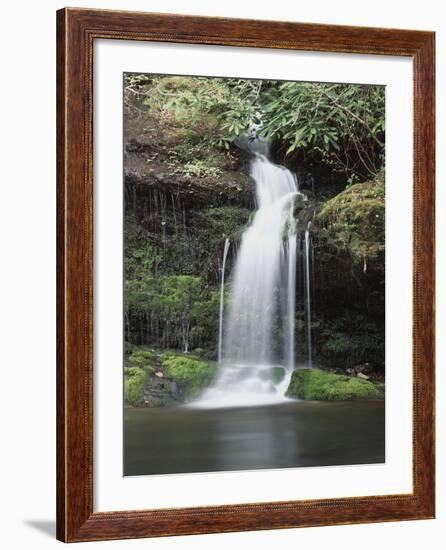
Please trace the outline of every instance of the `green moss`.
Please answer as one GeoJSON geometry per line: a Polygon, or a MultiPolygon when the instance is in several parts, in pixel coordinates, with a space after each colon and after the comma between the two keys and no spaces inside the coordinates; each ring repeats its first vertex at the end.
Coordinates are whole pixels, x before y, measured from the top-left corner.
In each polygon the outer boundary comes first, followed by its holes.
{"type": "Polygon", "coordinates": [[[124,370],[124,400],[126,405],[137,406],[141,404],[145,386],[149,374],[146,369],[138,367],[126,367],[124,370]]]}
{"type": "Polygon", "coordinates": [[[153,361],[153,353],[145,347],[132,346],[130,353],[125,357],[124,366],[124,400],[126,405],[133,406],[137,406],[141,404],[145,387],[148,377],[155,373],[155,369],[152,365],[153,361]]]}
{"type": "Polygon", "coordinates": [[[176,381],[180,389],[183,393],[186,399],[195,397],[207,386],[211,383],[216,373],[217,365],[215,363],[204,361],[195,356],[176,354],[172,352],[166,352],[161,355],[161,365],[165,374],[176,381]]]}
{"type": "Polygon", "coordinates": [[[318,369],[300,369],[293,372],[286,395],[290,397],[296,397],[301,399],[331,401],[359,400],[364,399],[383,399],[384,395],[383,391],[373,383],[369,381],[322,371],[318,369]]]}
{"type": "Polygon", "coordinates": [[[375,180],[370,182],[354,184],[325,203],[317,217],[318,224],[321,228],[321,238],[340,251],[348,251],[355,262],[364,263],[368,260],[376,260],[384,250],[384,229],[385,215],[384,192],[384,179],[381,173],[375,180]]]}
{"type": "Polygon", "coordinates": [[[153,353],[144,347],[140,347],[133,350],[127,357],[125,361],[125,366],[131,368],[136,367],[144,370],[151,375],[155,370],[152,365],[153,357],[153,353]]]}
{"type": "Polygon", "coordinates": [[[200,273],[200,267],[206,264],[213,255],[217,248],[223,248],[225,238],[228,237],[233,243],[239,239],[249,222],[252,212],[245,208],[230,206],[208,208],[194,212],[191,221],[193,224],[191,231],[191,236],[194,241],[194,253],[197,259],[196,265],[195,269],[200,273]]]}
{"type": "Polygon", "coordinates": [[[201,160],[199,159],[186,162],[186,163],[174,166],[174,173],[180,173],[186,177],[193,178],[210,178],[215,180],[221,176],[222,171],[219,167],[215,166],[211,163],[206,160],[201,160]]]}

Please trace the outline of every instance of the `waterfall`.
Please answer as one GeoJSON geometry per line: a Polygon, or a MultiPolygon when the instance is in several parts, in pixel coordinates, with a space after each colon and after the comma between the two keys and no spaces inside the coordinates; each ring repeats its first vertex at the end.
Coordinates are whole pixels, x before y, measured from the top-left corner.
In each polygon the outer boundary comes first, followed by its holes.
{"type": "Polygon", "coordinates": [[[288,329],[288,368],[291,372],[294,368],[295,344],[295,310],[296,302],[295,298],[296,286],[296,253],[297,245],[296,224],[294,220],[292,208],[290,207],[288,237],[288,265],[287,288],[287,307],[288,329]]]}
{"type": "Polygon", "coordinates": [[[314,270],[314,260],[310,234],[311,222],[307,224],[304,232],[299,232],[299,221],[294,218],[294,197],[299,196],[305,203],[306,197],[299,190],[296,176],[287,169],[270,161],[268,144],[258,137],[255,130],[254,134],[237,138],[236,144],[252,155],[251,175],[255,183],[256,195],[256,210],[239,243],[234,241],[235,265],[231,274],[231,288],[228,312],[224,311],[224,288],[226,259],[229,247],[229,239],[225,241],[221,271],[218,353],[219,370],[214,384],[189,406],[196,407],[218,407],[259,405],[277,403],[286,400],[285,394],[295,365],[295,328],[296,307],[304,307],[306,349],[298,356],[307,356],[307,366],[312,368],[311,319],[311,274],[314,270]],[[296,284],[300,297],[296,299],[296,284]]]}
{"type": "Polygon", "coordinates": [[[251,174],[256,184],[256,196],[258,208],[251,224],[243,234],[242,240],[233,275],[231,298],[226,327],[225,352],[225,360],[235,363],[251,364],[256,363],[270,364],[273,359],[272,332],[275,319],[279,312],[278,294],[280,290],[280,274],[281,256],[284,252],[283,237],[286,222],[289,218],[292,205],[292,199],[298,192],[296,179],[290,171],[269,161],[265,156],[256,154],[251,166],[251,174]]]}
{"type": "Polygon", "coordinates": [[[305,276],[304,283],[305,291],[304,289],[305,297],[305,321],[306,329],[307,351],[307,357],[308,367],[312,368],[312,353],[311,330],[311,297],[310,274],[310,264],[311,242],[310,234],[311,222],[310,220],[305,231],[304,266],[305,276]]]}
{"type": "Polygon", "coordinates": [[[229,250],[230,242],[228,238],[226,238],[224,246],[223,257],[222,261],[221,274],[220,304],[219,315],[219,328],[218,351],[218,363],[221,363],[222,359],[222,350],[223,328],[223,323],[224,301],[224,291],[225,269],[226,261],[228,250],[229,250]]]}
{"type": "Polygon", "coordinates": [[[297,229],[293,214],[294,197],[300,194],[296,177],[284,167],[272,163],[263,153],[265,149],[256,144],[250,149],[254,156],[251,165],[251,174],[256,186],[256,199],[257,209],[249,225],[243,234],[237,253],[235,266],[232,272],[230,304],[223,320],[224,267],[227,252],[226,243],[223,258],[220,298],[219,351],[220,370],[214,385],[206,390],[191,406],[203,407],[245,406],[277,403],[286,400],[285,395],[294,366],[295,352],[295,319],[296,297],[297,229]]]}

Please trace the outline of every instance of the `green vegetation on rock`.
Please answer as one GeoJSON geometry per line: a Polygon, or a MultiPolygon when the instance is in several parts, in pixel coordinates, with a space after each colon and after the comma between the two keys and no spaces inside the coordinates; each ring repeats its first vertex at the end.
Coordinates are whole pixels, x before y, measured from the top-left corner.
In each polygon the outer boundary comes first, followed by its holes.
{"type": "Polygon", "coordinates": [[[147,370],[139,367],[126,367],[124,370],[124,401],[126,405],[137,406],[142,404],[143,393],[149,374],[147,370]]]}
{"type": "Polygon", "coordinates": [[[290,384],[286,393],[287,397],[293,397],[310,400],[333,401],[357,400],[366,399],[384,399],[384,392],[372,382],[355,377],[350,377],[323,371],[319,369],[297,369],[292,374],[290,384]]]}
{"type": "Polygon", "coordinates": [[[139,314],[145,323],[157,329],[158,342],[164,348],[170,348],[185,349],[189,346],[198,347],[204,342],[215,340],[218,306],[218,291],[212,291],[200,278],[188,275],[153,276],[149,273],[143,273],[139,278],[126,281],[125,292],[126,307],[134,314],[139,314]]]}
{"type": "Polygon", "coordinates": [[[133,347],[125,357],[124,362],[124,401],[127,406],[138,406],[142,404],[143,395],[145,386],[149,377],[155,373],[155,369],[153,366],[153,353],[145,347],[133,347]]]}
{"type": "Polygon", "coordinates": [[[192,355],[184,355],[172,352],[166,352],[161,355],[161,365],[164,373],[175,381],[187,400],[197,396],[203,389],[211,383],[215,376],[217,369],[217,364],[212,362],[204,361],[197,357],[192,355]]]}
{"type": "Polygon", "coordinates": [[[154,369],[152,365],[153,357],[153,353],[145,347],[138,347],[133,350],[126,356],[125,363],[126,367],[138,367],[145,370],[149,374],[154,372],[154,369]]]}
{"type": "Polygon", "coordinates": [[[317,216],[317,220],[322,228],[320,239],[325,240],[327,245],[333,246],[340,251],[348,251],[354,262],[361,264],[367,270],[367,261],[374,262],[384,251],[385,207],[383,174],[381,173],[375,180],[365,183],[358,183],[349,187],[325,203],[317,216]]]}

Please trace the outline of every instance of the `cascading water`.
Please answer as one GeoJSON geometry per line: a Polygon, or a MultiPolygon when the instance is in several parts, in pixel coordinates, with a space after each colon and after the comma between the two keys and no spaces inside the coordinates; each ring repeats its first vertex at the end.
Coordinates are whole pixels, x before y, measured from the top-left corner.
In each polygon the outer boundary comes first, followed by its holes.
{"type": "Polygon", "coordinates": [[[231,300],[226,325],[225,360],[232,363],[251,364],[271,364],[273,357],[272,332],[273,324],[280,311],[279,295],[281,280],[280,266],[281,257],[284,253],[283,240],[285,226],[290,214],[292,199],[298,192],[296,179],[289,170],[271,163],[264,155],[257,155],[252,163],[252,176],[256,184],[256,194],[258,209],[250,226],[243,235],[240,250],[233,274],[231,300]]]}
{"type": "Polygon", "coordinates": [[[221,281],[220,298],[219,321],[219,329],[218,352],[218,363],[220,364],[222,361],[222,350],[223,328],[223,323],[224,301],[224,290],[225,272],[226,260],[230,244],[229,238],[226,238],[224,248],[222,264],[221,273],[221,281]]]}
{"type": "Polygon", "coordinates": [[[310,233],[311,221],[309,221],[305,233],[304,255],[305,267],[305,308],[305,323],[306,329],[307,351],[308,367],[312,368],[312,352],[311,329],[311,297],[310,274],[310,254],[312,254],[310,233]]]}
{"type": "Polygon", "coordinates": [[[290,207],[288,237],[288,267],[287,296],[288,339],[288,370],[291,372],[294,368],[295,346],[295,314],[296,300],[295,296],[296,284],[296,260],[297,244],[296,225],[293,214],[293,211],[290,207]]]}
{"type": "MultiPolygon", "coordinates": [[[[232,276],[230,306],[223,323],[224,269],[229,242],[225,242],[222,267],[218,356],[221,363],[219,374],[213,386],[205,391],[193,406],[206,407],[245,406],[284,402],[295,358],[296,270],[297,256],[301,241],[293,214],[294,196],[299,195],[305,198],[299,191],[296,177],[286,168],[270,162],[267,157],[264,142],[260,150],[258,140],[256,147],[250,147],[254,156],[251,166],[251,173],[256,185],[257,210],[250,225],[243,234],[232,276]],[[283,344],[278,343],[279,333],[283,334],[283,344]]],[[[308,251],[301,256],[308,260],[308,251]]]]}

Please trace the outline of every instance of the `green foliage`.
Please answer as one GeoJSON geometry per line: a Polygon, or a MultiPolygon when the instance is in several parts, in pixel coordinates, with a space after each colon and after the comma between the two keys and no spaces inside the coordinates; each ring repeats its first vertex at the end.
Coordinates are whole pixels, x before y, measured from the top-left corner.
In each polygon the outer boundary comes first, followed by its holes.
{"type": "Polygon", "coordinates": [[[237,159],[229,148],[235,134],[221,128],[224,118],[223,112],[230,108],[233,101],[233,88],[236,82],[243,82],[229,79],[170,76],[147,76],[139,81],[127,75],[124,88],[125,106],[137,116],[140,132],[149,137],[153,152],[149,157],[152,164],[163,163],[172,175],[179,175],[190,180],[199,179],[222,181],[225,171],[232,168],[237,159]]]}
{"type": "MultiPolygon", "coordinates": [[[[246,132],[250,124],[260,124],[265,139],[278,141],[288,156],[302,150],[316,160],[327,164],[351,177],[358,176],[362,178],[376,174],[382,166],[384,158],[385,108],[384,86],[370,85],[311,83],[189,77],[142,77],[138,80],[135,74],[127,78],[126,94],[131,98],[135,95],[142,101],[151,114],[164,125],[176,128],[174,135],[184,140],[183,162],[197,157],[196,150],[192,156],[190,147],[198,147],[198,151],[208,146],[228,148],[234,138],[246,132]]],[[[207,159],[205,155],[200,157],[203,162],[207,159]]]]}
{"type": "Polygon", "coordinates": [[[216,352],[216,338],[218,327],[220,264],[225,238],[229,237],[232,243],[238,238],[249,219],[250,210],[235,206],[191,210],[189,214],[191,227],[184,231],[175,233],[171,218],[166,218],[166,237],[156,246],[140,237],[131,229],[133,218],[129,213],[126,218],[125,257],[125,310],[128,322],[125,326],[138,335],[136,343],[149,343],[158,347],[185,348],[185,339],[189,340],[189,350],[199,347],[204,348],[206,356],[213,358],[216,352]],[[150,328],[149,339],[140,339],[140,325],[150,328]]]}
{"type": "MultiPolygon", "coordinates": [[[[240,81],[229,79],[171,76],[173,77],[152,77],[148,83],[139,87],[137,92],[144,97],[143,102],[150,112],[168,123],[178,125],[187,125],[189,129],[193,128],[195,136],[199,135],[207,144],[225,146],[229,142],[228,133],[232,137],[244,129],[253,113],[254,107],[246,101],[243,92],[234,94],[234,90],[248,87],[245,81],[240,81]],[[234,104],[236,114],[230,121],[226,121],[223,115],[234,104]],[[222,120],[229,123],[226,134],[220,131],[223,125],[222,120]]],[[[136,91],[134,85],[130,84],[128,89],[136,91]]]]}
{"type": "Polygon", "coordinates": [[[240,238],[250,219],[251,213],[248,209],[230,206],[223,206],[198,211],[194,213],[193,220],[194,224],[193,233],[196,243],[196,251],[200,252],[199,264],[203,265],[205,259],[212,255],[217,248],[222,248],[225,238],[230,238],[231,242],[235,242],[240,238]]]}
{"type": "Polygon", "coordinates": [[[210,166],[206,161],[198,159],[198,160],[189,161],[180,167],[176,168],[175,171],[178,172],[187,177],[214,178],[218,178],[222,174],[222,170],[219,168],[214,166],[210,166]]]}
{"type": "Polygon", "coordinates": [[[125,214],[124,233],[124,271],[126,279],[133,278],[138,278],[142,276],[146,273],[156,274],[162,261],[161,251],[151,244],[147,239],[141,238],[140,233],[140,222],[136,216],[136,212],[127,210],[125,214]]]}
{"type": "Polygon", "coordinates": [[[126,404],[132,406],[137,406],[141,404],[142,399],[146,382],[149,376],[155,373],[155,369],[153,366],[153,353],[145,347],[135,347],[126,355],[124,363],[125,364],[124,373],[124,399],[126,404]]]}
{"type": "Polygon", "coordinates": [[[346,274],[341,279],[341,294],[334,285],[329,286],[325,295],[320,297],[325,307],[317,309],[324,314],[321,319],[316,312],[312,320],[312,334],[315,357],[318,364],[331,368],[345,369],[366,363],[371,363],[377,369],[383,368],[385,359],[384,330],[384,289],[377,291],[371,284],[367,290],[366,299],[361,291],[356,297],[347,292],[352,285],[345,282],[346,274]]]}
{"type": "Polygon", "coordinates": [[[232,80],[226,84],[231,90],[233,99],[228,110],[224,111],[219,117],[222,140],[227,142],[230,136],[234,137],[246,131],[248,124],[257,123],[261,124],[261,132],[266,139],[279,141],[286,148],[286,156],[302,149],[319,161],[329,164],[336,170],[343,171],[351,177],[359,174],[363,177],[376,174],[382,165],[384,157],[385,106],[384,87],[378,86],[266,81],[251,82],[232,80]]]}
{"type": "Polygon", "coordinates": [[[125,91],[128,93],[134,93],[132,94],[139,93],[135,90],[140,90],[143,86],[151,83],[151,78],[147,74],[131,73],[125,73],[125,91]]]}
{"type": "Polygon", "coordinates": [[[138,279],[126,280],[125,293],[125,306],[128,311],[138,312],[157,322],[162,335],[158,344],[167,347],[183,348],[187,339],[191,348],[198,346],[204,340],[209,342],[210,336],[208,330],[212,332],[213,340],[215,340],[216,326],[218,315],[218,290],[212,290],[204,284],[201,278],[184,275],[155,277],[150,275],[145,275],[138,279]]]}
{"type": "Polygon", "coordinates": [[[154,277],[149,275],[141,275],[140,280],[126,281],[125,297],[125,301],[128,306],[137,309],[147,310],[159,313],[173,319],[174,315],[182,315],[187,305],[192,311],[195,303],[200,296],[202,287],[200,278],[186,275],[168,276],[162,276],[154,277]]]}
{"type": "Polygon", "coordinates": [[[267,138],[277,137],[287,145],[286,153],[290,154],[302,148],[317,153],[320,160],[346,172],[358,172],[371,175],[375,174],[382,164],[384,152],[384,135],[385,103],[384,88],[380,86],[285,82],[279,85],[269,86],[261,97],[265,114],[263,130],[267,138]]]}
{"type": "Polygon", "coordinates": [[[126,367],[137,367],[144,370],[150,374],[156,370],[152,367],[153,357],[153,353],[147,349],[143,347],[139,347],[134,350],[126,357],[125,362],[126,367]]]}
{"type": "Polygon", "coordinates": [[[316,369],[298,369],[293,372],[291,380],[286,395],[290,397],[296,397],[301,399],[331,401],[359,400],[364,399],[384,399],[383,391],[377,386],[370,381],[335,374],[316,369]]]}
{"type": "Polygon", "coordinates": [[[139,367],[134,366],[124,368],[124,400],[126,405],[137,406],[141,404],[145,385],[149,374],[147,369],[144,369],[139,367]]]}
{"type": "Polygon", "coordinates": [[[207,386],[211,383],[215,376],[217,368],[217,364],[215,363],[204,361],[193,355],[182,355],[171,352],[166,352],[161,355],[161,365],[165,374],[175,380],[187,399],[195,397],[207,386]]]}
{"type": "Polygon", "coordinates": [[[158,251],[154,247],[148,244],[143,248],[139,248],[126,255],[125,262],[126,262],[125,266],[126,272],[137,276],[147,272],[156,272],[157,268],[161,261],[161,257],[158,251]]]}
{"type": "Polygon", "coordinates": [[[384,362],[384,352],[381,332],[377,332],[377,326],[372,327],[373,332],[365,330],[359,334],[354,334],[347,332],[334,332],[330,331],[330,322],[326,321],[321,331],[321,337],[319,338],[318,355],[326,364],[333,366],[340,366],[349,367],[369,361],[371,357],[374,363],[380,364],[384,362]]]}

